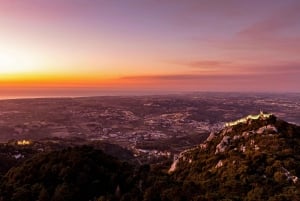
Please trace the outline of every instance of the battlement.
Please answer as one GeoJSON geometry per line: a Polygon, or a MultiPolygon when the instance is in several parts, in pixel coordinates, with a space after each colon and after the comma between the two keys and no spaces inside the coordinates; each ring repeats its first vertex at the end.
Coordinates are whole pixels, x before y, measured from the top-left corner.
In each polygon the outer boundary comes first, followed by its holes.
{"type": "Polygon", "coordinates": [[[267,119],[271,117],[272,115],[273,114],[263,113],[261,110],[260,113],[256,115],[248,115],[248,116],[235,121],[230,122],[226,123],[225,122],[225,127],[233,126],[241,123],[245,123],[249,120],[256,120],[261,118],[263,119],[267,119]]]}

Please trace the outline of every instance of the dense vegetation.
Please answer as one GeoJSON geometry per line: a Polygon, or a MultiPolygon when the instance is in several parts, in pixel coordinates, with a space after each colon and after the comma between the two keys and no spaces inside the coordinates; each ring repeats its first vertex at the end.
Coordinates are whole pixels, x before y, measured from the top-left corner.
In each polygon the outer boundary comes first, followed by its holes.
{"type": "Polygon", "coordinates": [[[123,162],[107,155],[95,148],[85,146],[69,148],[57,151],[37,155],[9,171],[2,179],[0,193],[3,201],[21,201],[38,200],[42,201],[77,200],[81,201],[92,200],[98,201],[111,200],[161,201],[210,200],[240,200],[251,201],[267,200],[271,201],[300,200],[300,143],[300,128],[277,119],[273,116],[267,119],[251,120],[246,123],[226,128],[218,133],[203,145],[187,151],[179,158],[176,170],[168,174],[159,167],[146,165],[138,166],[123,162]],[[221,144],[224,137],[229,139],[223,151],[216,152],[216,147],[221,144]],[[272,128],[267,130],[269,124],[272,128]]]}
{"type": "Polygon", "coordinates": [[[198,194],[193,196],[193,200],[251,200],[255,201],[262,200],[300,200],[300,183],[297,179],[300,175],[300,128],[280,120],[276,120],[274,116],[265,120],[254,120],[250,121],[246,124],[239,124],[230,128],[225,129],[216,135],[214,139],[206,143],[206,148],[196,148],[184,154],[179,163],[177,170],[173,173],[172,177],[181,182],[193,182],[198,188],[198,194]],[[229,136],[230,140],[224,152],[216,153],[216,147],[225,136],[229,136]],[[273,130],[266,130],[262,133],[258,134],[253,131],[263,128],[267,125],[274,125],[277,129],[277,133],[273,130]]]}
{"type": "Polygon", "coordinates": [[[130,182],[128,180],[132,174],[132,166],[121,162],[105,154],[101,150],[96,150],[91,147],[81,147],[69,148],[61,151],[57,151],[47,154],[40,154],[28,160],[21,166],[13,168],[5,175],[1,188],[2,195],[4,200],[15,200],[17,201],[26,200],[30,201],[35,200],[88,200],[96,198],[100,196],[108,196],[110,197],[119,193],[120,189],[125,190],[130,182]]]}

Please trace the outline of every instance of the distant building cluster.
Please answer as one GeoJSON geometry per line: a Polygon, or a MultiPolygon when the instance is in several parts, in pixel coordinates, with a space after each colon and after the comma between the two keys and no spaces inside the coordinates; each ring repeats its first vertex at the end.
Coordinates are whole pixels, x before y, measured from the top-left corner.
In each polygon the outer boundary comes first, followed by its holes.
{"type": "Polygon", "coordinates": [[[23,146],[26,145],[30,145],[31,143],[31,141],[27,140],[19,140],[21,141],[17,141],[17,145],[23,146]]]}

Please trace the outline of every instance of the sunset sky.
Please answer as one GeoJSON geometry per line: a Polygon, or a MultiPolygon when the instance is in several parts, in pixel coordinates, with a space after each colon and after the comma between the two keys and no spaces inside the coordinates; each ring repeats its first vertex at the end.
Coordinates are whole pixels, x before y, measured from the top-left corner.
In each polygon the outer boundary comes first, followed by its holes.
{"type": "Polygon", "coordinates": [[[149,0],[0,0],[0,96],[6,93],[47,93],[55,94],[62,90],[72,92],[86,91],[101,92],[101,90],[136,91],[150,90],[155,91],[223,91],[300,92],[300,0],[149,0]]]}

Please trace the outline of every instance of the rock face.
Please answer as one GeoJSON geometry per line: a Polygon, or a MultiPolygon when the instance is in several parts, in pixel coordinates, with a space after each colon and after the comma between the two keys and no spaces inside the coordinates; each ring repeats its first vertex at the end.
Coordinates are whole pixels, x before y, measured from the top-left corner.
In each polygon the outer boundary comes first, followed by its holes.
{"type": "Polygon", "coordinates": [[[206,140],[206,141],[210,141],[214,139],[215,137],[215,133],[213,131],[212,134],[211,132],[209,136],[206,140]]]}
{"type": "Polygon", "coordinates": [[[225,151],[230,142],[230,138],[232,137],[229,136],[224,136],[220,143],[216,146],[216,149],[215,154],[217,154],[225,151]]]}
{"type": "Polygon", "coordinates": [[[202,192],[203,196],[198,197],[199,200],[219,200],[223,199],[234,200],[300,200],[300,127],[277,119],[274,115],[260,113],[259,115],[250,115],[242,119],[246,121],[237,120],[236,123],[227,124],[225,128],[219,132],[212,135],[202,144],[196,148],[185,152],[177,160],[171,171],[174,176],[184,181],[191,181],[198,185],[202,192]]]}
{"type": "Polygon", "coordinates": [[[168,172],[171,173],[175,171],[178,163],[180,161],[177,159],[175,159],[172,164],[168,172]]]}

